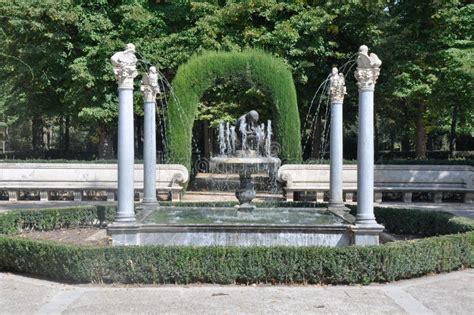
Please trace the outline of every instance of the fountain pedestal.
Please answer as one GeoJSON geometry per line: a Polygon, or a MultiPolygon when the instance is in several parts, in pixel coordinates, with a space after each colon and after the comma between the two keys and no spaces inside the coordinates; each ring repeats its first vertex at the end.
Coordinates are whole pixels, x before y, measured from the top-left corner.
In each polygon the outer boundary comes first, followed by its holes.
{"type": "Polygon", "coordinates": [[[251,201],[255,198],[256,192],[254,188],[254,184],[250,174],[239,174],[240,180],[240,187],[235,194],[240,203],[241,204],[235,207],[240,211],[246,212],[250,212],[255,209],[255,205],[251,204],[251,201]]]}
{"type": "Polygon", "coordinates": [[[210,170],[214,173],[239,174],[240,185],[235,194],[240,204],[236,206],[237,210],[244,212],[254,211],[255,207],[251,202],[256,196],[252,174],[265,172],[270,173],[276,173],[281,163],[280,159],[273,157],[256,157],[256,154],[250,150],[246,150],[246,155],[242,152],[238,152],[238,157],[228,157],[222,156],[210,158],[210,170]],[[242,157],[244,156],[251,156],[249,157],[242,157]]]}

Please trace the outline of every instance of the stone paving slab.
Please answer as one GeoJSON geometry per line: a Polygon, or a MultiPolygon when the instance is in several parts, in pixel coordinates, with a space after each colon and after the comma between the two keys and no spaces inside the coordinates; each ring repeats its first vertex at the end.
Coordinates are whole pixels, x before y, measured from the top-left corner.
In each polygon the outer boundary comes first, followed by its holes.
{"type": "Polygon", "coordinates": [[[170,285],[142,286],[110,285],[69,285],[7,273],[0,273],[0,314],[7,314],[88,314],[92,313],[107,314],[151,313],[192,314],[267,314],[271,313],[300,314],[458,314],[471,314],[474,307],[474,269],[467,270],[384,284],[374,284],[367,286],[270,286],[266,285],[250,286],[195,285],[179,286],[170,285]]]}

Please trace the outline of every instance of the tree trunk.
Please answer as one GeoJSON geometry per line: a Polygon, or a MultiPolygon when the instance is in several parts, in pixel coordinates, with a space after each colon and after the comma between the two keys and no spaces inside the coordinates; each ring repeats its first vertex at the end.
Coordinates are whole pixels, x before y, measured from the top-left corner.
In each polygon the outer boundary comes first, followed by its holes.
{"type": "Polygon", "coordinates": [[[452,114],[452,118],[450,132],[449,150],[451,158],[452,157],[454,157],[456,149],[456,142],[457,134],[456,132],[459,108],[457,104],[456,103],[453,107],[452,114]]]}
{"type": "Polygon", "coordinates": [[[417,159],[426,159],[426,142],[427,138],[425,125],[424,122],[424,114],[426,110],[426,105],[422,102],[418,104],[416,114],[416,138],[415,153],[417,159]]]}
{"type": "Polygon", "coordinates": [[[64,128],[64,123],[65,119],[63,115],[62,114],[59,118],[59,123],[58,121],[59,129],[59,139],[58,143],[59,147],[63,152],[64,154],[64,137],[65,139],[64,133],[65,135],[64,128]]]}
{"type": "Polygon", "coordinates": [[[208,158],[210,158],[211,148],[210,148],[209,129],[209,122],[207,121],[203,121],[202,125],[203,129],[203,157],[208,158]]]}
{"type": "Polygon", "coordinates": [[[379,130],[377,122],[376,107],[374,107],[374,160],[377,161],[379,160],[379,130]]]}
{"type": "Polygon", "coordinates": [[[41,152],[44,148],[43,127],[43,120],[41,116],[39,115],[34,115],[32,119],[32,148],[35,153],[37,153],[41,152]]]}
{"type": "Polygon", "coordinates": [[[321,114],[319,114],[313,128],[313,134],[311,146],[311,159],[315,159],[317,160],[321,158],[321,154],[320,150],[321,146],[321,142],[322,134],[321,136],[322,130],[322,125],[321,114]]]}
{"type": "Polygon", "coordinates": [[[64,134],[64,153],[69,153],[70,147],[70,117],[68,114],[65,119],[64,134]]]}
{"type": "Polygon", "coordinates": [[[99,133],[99,146],[98,144],[99,159],[113,159],[114,157],[113,143],[113,139],[112,135],[108,129],[106,128],[100,128],[99,133]]]}
{"type": "Polygon", "coordinates": [[[406,102],[403,102],[403,122],[402,120],[403,127],[401,131],[401,151],[407,155],[404,157],[408,157],[408,153],[410,152],[410,141],[409,130],[408,126],[407,121],[411,120],[408,112],[408,108],[406,102]]]}
{"type": "Polygon", "coordinates": [[[143,117],[141,117],[137,115],[135,115],[135,122],[136,130],[135,134],[136,140],[136,147],[135,145],[136,151],[138,156],[142,156],[143,158],[143,135],[142,133],[143,117]]]}

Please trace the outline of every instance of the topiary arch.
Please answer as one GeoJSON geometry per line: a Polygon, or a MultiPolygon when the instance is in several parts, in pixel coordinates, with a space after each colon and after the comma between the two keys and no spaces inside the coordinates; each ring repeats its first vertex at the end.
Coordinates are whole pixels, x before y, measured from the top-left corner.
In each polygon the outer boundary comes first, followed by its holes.
{"type": "Polygon", "coordinates": [[[301,161],[300,121],[298,112],[296,92],[291,72],[282,60],[275,58],[269,54],[259,50],[247,50],[242,52],[209,52],[193,57],[185,64],[179,67],[175,78],[171,84],[179,104],[172,98],[168,110],[168,128],[167,132],[169,155],[170,162],[184,164],[189,170],[191,161],[192,147],[192,128],[198,113],[198,104],[204,93],[214,84],[217,79],[232,76],[237,76],[250,73],[251,79],[267,88],[274,104],[272,121],[278,137],[276,141],[281,145],[280,158],[293,161],[301,161]]]}

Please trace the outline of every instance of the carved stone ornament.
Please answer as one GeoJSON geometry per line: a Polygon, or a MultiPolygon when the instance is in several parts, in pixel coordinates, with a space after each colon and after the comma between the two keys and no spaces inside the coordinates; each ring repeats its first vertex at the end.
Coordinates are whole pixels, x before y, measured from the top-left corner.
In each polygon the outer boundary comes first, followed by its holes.
{"type": "Polygon", "coordinates": [[[329,93],[331,100],[331,102],[336,103],[342,103],[344,98],[344,95],[347,94],[345,84],[345,80],[343,74],[338,74],[338,69],[334,67],[331,74],[330,78],[330,82],[329,93]]]}
{"type": "Polygon", "coordinates": [[[359,50],[357,61],[357,68],[354,74],[358,84],[359,89],[364,90],[374,90],[376,81],[379,75],[380,71],[380,67],[382,63],[376,54],[372,53],[368,56],[368,46],[362,45],[359,50]]]}
{"type": "Polygon", "coordinates": [[[136,67],[137,59],[135,55],[135,45],[130,43],[126,45],[126,46],[124,51],[116,52],[111,58],[111,62],[113,66],[113,71],[116,76],[118,83],[119,88],[133,89],[133,81],[138,73],[136,67]]]}
{"type": "Polygon", "coordinates": [[[157,70],[153,65],[149,70],[148,74],[144,74],[142,80],[141,89],[140,89],[143,94],[144,100],[144,102],[155,102],[157,94],[161,94],[161,91],[158,82],[158,74],[157,70]]]}

